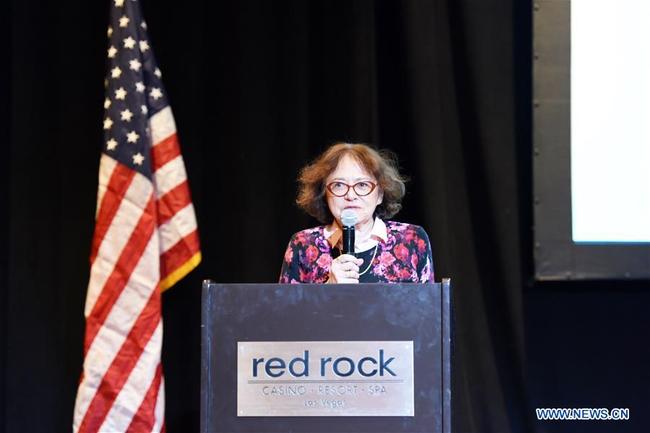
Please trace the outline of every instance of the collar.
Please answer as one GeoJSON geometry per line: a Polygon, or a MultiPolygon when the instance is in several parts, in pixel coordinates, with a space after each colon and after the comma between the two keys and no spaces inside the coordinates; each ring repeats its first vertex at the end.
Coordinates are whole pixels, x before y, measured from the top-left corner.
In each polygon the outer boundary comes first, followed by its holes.
{"type": "MultiPolygon", "coordinates": [[[[379,242],[387,242],[387,228],[382,219],[375,217],[369,240],[365,243],[362,245],[357,245],[361,252],[365,250],[364,246],[372,247],[379,242]]],[[[334,222],[324,228],[324,236],[333,249],[338,244],[342,236],[342,229],[335,220],[334,222]]]]}

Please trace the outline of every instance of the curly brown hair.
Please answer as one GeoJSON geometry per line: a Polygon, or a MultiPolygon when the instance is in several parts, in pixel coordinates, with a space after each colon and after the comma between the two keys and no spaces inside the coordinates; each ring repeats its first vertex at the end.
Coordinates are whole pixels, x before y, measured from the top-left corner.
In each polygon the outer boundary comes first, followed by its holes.
{"type": "Polygon", "coordinates": [[[314,217],[324,224],[330,223],[334,218],[327,206],[325,180],[336,168],[339,162],[345,155],[349,155],[357,161],[371,174],[377,179],[378,185],[383,193],[383,200],[375,210],[375,216],[382,218],[389,218],[395,215],[401,208],[401,201],[405,193],[405,186],[406,178],[399,174],[397,160],[394,154],[387,150],[377,150],[365,144],[340,142],[334,144],[319,156],[310,164],[302,169],[299,176],[299,190],[296,202],[305,212],[314,217]]]}

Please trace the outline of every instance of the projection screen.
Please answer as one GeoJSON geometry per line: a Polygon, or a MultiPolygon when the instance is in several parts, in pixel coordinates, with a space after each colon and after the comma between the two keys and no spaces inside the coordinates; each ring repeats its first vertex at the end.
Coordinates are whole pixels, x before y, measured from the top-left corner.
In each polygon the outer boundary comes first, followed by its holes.
{"type": "Polygon", "coordinates": [[[537,280],[582,279],[650,279],[650,27],[646,22],[650,14],[650,2],[642,0],[620,0],[616,2],[600,0],[548,0],[536,2],[534,7],[533,64],[533,135],[535,272],[537,280]]]}

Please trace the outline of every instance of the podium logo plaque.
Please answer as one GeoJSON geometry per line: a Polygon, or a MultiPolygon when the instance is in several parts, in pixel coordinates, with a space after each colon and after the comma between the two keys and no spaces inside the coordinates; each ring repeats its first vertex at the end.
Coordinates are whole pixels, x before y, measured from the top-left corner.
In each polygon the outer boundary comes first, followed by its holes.
{"type": "Polygon", "coordinates": [[[298,342],[238,342],[237,377],[237,417],[276,416],[309,417],[315,416],[415,416],[414,405],[413,341],[302,341],[298,342]]]}

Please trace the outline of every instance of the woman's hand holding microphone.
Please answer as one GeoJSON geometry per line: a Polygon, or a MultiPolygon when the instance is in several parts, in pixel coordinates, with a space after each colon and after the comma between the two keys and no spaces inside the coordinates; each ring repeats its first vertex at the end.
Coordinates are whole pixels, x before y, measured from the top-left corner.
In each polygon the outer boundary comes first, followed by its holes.
{"type": "Polygon", "coordinates": [[[359,283],[359,266],[363,263],[363,259],[354,256],[349,254],[343,254],[333,260],[331,264],[329,278],[327,282],[332,284],[339,283],[359,283]]]}

